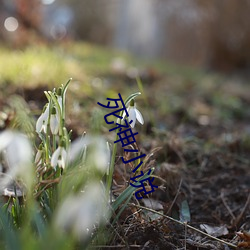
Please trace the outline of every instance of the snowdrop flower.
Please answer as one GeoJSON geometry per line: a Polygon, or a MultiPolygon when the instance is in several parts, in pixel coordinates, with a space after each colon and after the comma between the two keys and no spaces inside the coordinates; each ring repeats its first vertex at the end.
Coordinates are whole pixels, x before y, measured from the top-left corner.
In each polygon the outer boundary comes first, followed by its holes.
{"type": "Polygon", "coordinates": [[[90,160],[92,160],[96,168],[100,171],[104,173],[108,171],[110,163],[110,155],[111,155],[109,147],[107,146],[107,142],[103,139],[100,137],[95,137],[94,139],[93,137],[93,142],[92,142],[94,147],[93,150],[90,155],[90,160]]]}
{"type": "Polygon", "coordinates": [[[63,143],[62,142],[54,152],[52,155],[51,160],[51,165],[55,170],[56,166],[58,166],[63,169],[65,168],[67,157],[67,153],[64,147],[63,143]]]}
{"type": "Polygon", "coordinates": [[[96,225],[103,222],[107,220],[109,210],[108,207],[108,203],[104,201],[105,193],[103,188],[99,182],[94,182],[87,186],[81,194],[77,195],[72,195],[67,197],[59,208],[56,215],[55,220],[55,224],[56,228],[65,233],[72,233],[77,239],[81,240],[85,240],[90,237],[96,225]]]}
{"type": "Polygon", "coordinates": [[[47,127],[49,116],[49,104],[46,104],[46,105],[41,115],[38,119],[36,125],[36,132],[39,133],[43,131],[45,134],[47,131],[47,127]]]}
{"type": "Polygon", "coordinates": [[[85,135],[84,137],[78,139],[72,143],[69,149],[68,157],[68,161],[70,164],[74,162],[80,156],[82,161],[87,161],[87,166],[93,166],[98,170],[103,173],[107,172],[108,168],[109,168],[111,155],[109,147],[108,148],[107,143],[102,137],[85,135]],[[86,150],[88,150],[88,154],[86,154],[86,150]]]}
{"type": "MultiPolygon", "coordinates": [[[[134,127],[137,119],[141,124],[144,124],[144,120],[141,113],[140,112],[137,108],[136,109],[135,103],[133,98],[130,102],[130,104],[128,108],[127,107],[127,111],[129,115],[129,120],[131,121],[132,119],[132,123],[130,124],[133,129],[134,127]]],[[[124,111],[123,118],[124,119],[126,115],[126,114],[124,111]]]]}
{"type": "Polygon", "coordinates": [[[55,135],[58,133],[59,129],[60,122],[59,121],[59,116],[57,111],[55,107],[53,107],[52,110],[50,118],[50,129],[52,134],[55,135]]]}
{"type": "Polygon", "coordinates": [[[2,152],[5,160],[8,166],[8,169],[4,179],[1,182],[1,188],[5,186],[5,187],[17,177],[21,177],[24,181],[27,186],[30,186],[33,180],[32,163],[32,155],[33,157],[32,148],[30,142],[26,136],[20,133],[15,132],[7,130],[0,134],[0,152],[2,152]]]}
{"type": "Polygon", "coordinates": [[[62,112],[62,88],[60,87],[57,92],[57,100],[61,110],[62,112]]]}
{"type": "Polygon", "coordinates": [[[43,147],[42,143],[40,144],[35,157],[35,164],[38,164],[38,166],[41,162],[42,157],[43,153],[43,147]]]}

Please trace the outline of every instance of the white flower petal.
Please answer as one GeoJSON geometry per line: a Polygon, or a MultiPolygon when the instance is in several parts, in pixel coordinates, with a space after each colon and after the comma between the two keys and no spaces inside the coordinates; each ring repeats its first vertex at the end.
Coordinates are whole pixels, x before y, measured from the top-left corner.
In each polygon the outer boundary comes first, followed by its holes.
{"type": "Polygon", "coordinates": [[[136,113],[134,107],[132,107],[130,108],[128,114],[129,112],[129,121],[133,120],[134,121],[130,124],[132,128],[134,128],[136,121],[136,113]]]}
{"type": "Polygon", "coordinates": [[[68,153],[68,162],[71,163],[74,161],[86,151],[86,146],[89,144],[90,140],[88,135],[84,135],[86,136],[77,139],[72,143],[71,144],[68,153]]]}
{"type": "Polygon", "coordinates": [[[67,153],[65,149],[63,148],[62,147],[61,154],[61,162],[60,167],[64,169],[66,164],[67,158],[67,153]]]}
{"type": "Polygon", "coordinates": [[[47,120],[48,122],[49,114],[49,106],[51,105],[47,104],[47,106],[44,112],[44,120],[47,120]]]}
{"type": "Polygon", "coordinates": [[[59,167],[64,169],[66,164],[67,158],[67,153],[65,149],[61,146],[59,146],[53,154],[51,158],[51,165],[54,169],[58,165],[59,167]]]}
{"type": "Polygon", "coordinates": [[[107,204],[104,200],[104,192],[99,182],[95,182],[86,187],[84,191],[81,195],[72,195],[65,199],[56,214],[55,225],[59,230],[73,233],[76,238],[81,239],[85,239],[89,237],[94,229],[94,226],[99,223],[105,221],[105,218],[108,217],[109,210],[107,204]]]}
{"type": "Polygon", "coordinates": [[[62,96],[57,96],[57,100],[59,104],[61,110],[62,112],[62,96]]]}
{"type": "Polygon", "coordinates": [[[141,124],[144,124],[144,119],[143,119],[142,115],[139,110],[135,108],[136,118],[141,124]]]}
{"type": "Polygon", "coordinates": [[[25,135],[15,132],[9,131],[5,131],[0,134],[0,151],[5,150],[4,158],[8,165],[8,169],[5,178],[1,179],[1,188],[5,187],[14,179],[21,176],[28,188],[32,182],[33,177],[33,173],[31,168],[32,164],[32,158],[33,154],[31,145],[28,139],[25,135]],[[3,138],[6,141],[2,141],[3,138]]]}
{"type": "Polygon", "coordinates": [[[110,152],[107,147],[106,141],[101,138],[95,138],[94,143],[95,146],[94,147],[93,157],[95,164],[96,168],[102,172],[106,172],[108,167],[109,167],[110,157],[110,152]]]}
{"type": "MultiPolygon", "coordinates": [[[[124,110],[122,117],[123,121],[126,116],[126,112],[124,110]]],[[[129,110],[129,108],[127,108],[127,113],[129,110]]],[[[118,117],[117,121],[119,119],[118,117]]]]}
{"type": "Polygon", "coordinates": [[[58,159],[61,153],[61,147],[59,146],[54,152],[52,155],[51,160],[51,165],[54,169],[56,167],[58,163],[58,159]]]}
{"type": "Polygon", "coordinates": [[[39,133],[42,131],[44,131],[45,134],[47,130],[47,126],[49,115],[49,106],[48,104],[45,110],[40,116],[37,121],[36,126],[36,132],[39,133]]]}
{"type": "Polygon", "coordinates": [[[14,168],[18,166],[24,165],[29,162],[31,162],[32,156],[32,149],[29,141],[26,136],[23,136],[25,135],[15,133],[15,134],[12,141],[10,143],[6,149],[6,154],[10,166],[8,167],[14,168]]]}
{"type": "Polygon", "coordinates": [[[7,130],[1,133],[0,134],[0,151],[1,151],[6,148],[13,138],[14,135],[13,132],[7,130]]]}
{"type": "Polygon", "coordinates": [[[35,157],[35,163],[37,164],[40,160],[42,156],[43,151],[42,150],[38,150],[35,157]]]}
{"type": "Polygon", "coordinates": [[[59,128],[59,123],[58,116],[56,114],[52,114],[50,120],[50,125],[51,133],[54,135],[58,134],[59,128]]]}
{"type": "Polygon", "coordinates": [[[44,113],[42,113],[40,117],[38,119],[36,123],[36,132],[39,133],[42,131],[42,127],[44,122],[44,113]]]}
{"type": "Polygon", "coordinates": [[[58,163],[58,167],[64,169],[65,167],[65,162],[63,158],[57,160],[59,161],[56,163],[58,163]]]}
{"type": "Polygon", "coordinates": [[[47,131],[47,127],[48,123],[44,121],[43,125],[42,126],[41,131],[43,131],[46,135],[47,131]]]}

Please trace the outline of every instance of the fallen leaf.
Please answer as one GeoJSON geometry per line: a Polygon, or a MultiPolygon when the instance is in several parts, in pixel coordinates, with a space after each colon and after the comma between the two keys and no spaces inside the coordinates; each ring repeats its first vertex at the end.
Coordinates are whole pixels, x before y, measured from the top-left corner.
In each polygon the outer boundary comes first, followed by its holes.
{"type": "Polygon", "coordinates": [[[227,227],[225,225],[219,226],[211,226],[206,224],[202,224],[201,223],[200,228],[208,234],[212,236],[217,237],[224,235],[227,235],[229,233],[227,227]]]}
{"type": "Polygon", "coordinates": [[[242,231],[244,232],[237,232],[237,234],[243,241],[239,243],[238,242],[238,247],[243,248],[249,248],[250,250],[250,232],[242,231]]]}
{"type": "Polygon", "coordinates": [[[156,210],[163,210],[163,206],[160,202],[153,199],[149,199],[145,198],[141,201],[143,201],[144,205],[145,206],[151,209],[156,210]]]}

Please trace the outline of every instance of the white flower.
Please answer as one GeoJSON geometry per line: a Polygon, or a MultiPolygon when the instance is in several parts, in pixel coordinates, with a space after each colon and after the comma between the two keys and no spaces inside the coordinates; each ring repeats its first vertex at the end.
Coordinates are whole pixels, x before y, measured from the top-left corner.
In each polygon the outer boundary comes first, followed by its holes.
{"type": "Polygon", "coordinates": [[[24,180],[26,185],[28,186],[32,183],[33,179],[32,174],[33,176],[32,167],[32,148],[30,142],[26,136],[20,133],[15,132],[7,130],[0,134],[0,152],[2,152],[4,158],[8,168],[7,172],[5,176],[6,178],[1,181],[1,188],[5,186],[14,179],[19,176],[24,180]]]}
{"type": "Polygon", "coordinates": [[[80,157],[82,161],[87,161],[87,166],[93,166],[100,171],[104,173],[108,170],[110,163],[110,150],[108,146],[107,148],[107,142],[101,137],[97,137],[86,135],[85,136],[74,141],[69,148],[68,159],[69,164],[70,164],[80,157]],[[88,148],[88,154],[85,153],[88,148]]]}
{"type": "Polygon", "coordinates": [[[39,165],[41,162],[42,157],[43,153],[43,148],[42,144],[40,144],[35,157],[35,164],[39,165]]]}
{"type": "Polygon", "coordinates": [[[107,142],[100,137],[97,137],[93,138],[93,143],[92,141],[94,148],[92,153],[91,151],[90,157],[91,157],[90,161],[94,161],[93,162],[96,168],[102,172],[107,172],[109,168],[110,162],[110,151],[108,147],[107,146],[107,142]]]}
{"type": "Polygon", "coordinates": [[[71,233],[77,238],[83,240],[90,237],[92,232],[96,225],[107,220],[109,210],[108,209],[108,203],[104,201],[105,194],[103,188],[100,183],[96,182],[90,184],[87,188],[78,195],[72,195],[67,197],[63,202],[56,214],[55,220],[55,224],[56,228],[63,232],[67,233],[71,233]]]}
{"type": "MultiPolygon", "coordinates": [[[[130,103],[130,105],[127,109],[127,111],[129,115],[129,121],[133,120],[132,121],[132,123],[130,125],[133,129],[134,127],[137,119],[141,124],[144,124],[144,120],[141,113],[140,112],[136,107],[133,98],[130,103]]],[[[126,115],[126,114],[124,111],[123,118],[124,119],[126,115]]]]}
{"type": "Polygon", "coordinates": [[[63,96],[59,95],[57,96],[57,100],[61,110],[62,112],[62,97],[63,96]]]}
{"type": "Polygon", "coordinates": [[[57,90],[56,97],[58,102],[61,109],[62,111],[62,93],[63,95],[62,90],[63,90],[62,87],[59,87],[57,90]]]}
{"type": "Polygon", "coordinates": [[[38,149],[38,150],[35,157],[35,162],[36,164],[40,164],[40,161],[42,157],[43,150],[38,149]]]}
{"type": "Polygon", "coordinates": [[[51,158],[51,166],[54,168],[56,168],[57,164],[60,168],[64,169],[66,164],[67,157],[67,153],[64,147],[59,145],[59,146],[54,152],[51,158]]]}
{"type": "Polygon", "coordinates": [[[39,133],[43,131],[44,131],[45,134],[47,131],[47,127],[49,116],[49,105],[48,103],[45,109],[41,115],[38,119],[36,125],[36,132],[39,133]]]}
{"type": "Polygon", "coordinates": [[[59,116],[56,108],[54,107],[53,106],[50,118],[50,129],[52,134],[55,135],[58,133],[60,124],[59,121],[59,116]]]}

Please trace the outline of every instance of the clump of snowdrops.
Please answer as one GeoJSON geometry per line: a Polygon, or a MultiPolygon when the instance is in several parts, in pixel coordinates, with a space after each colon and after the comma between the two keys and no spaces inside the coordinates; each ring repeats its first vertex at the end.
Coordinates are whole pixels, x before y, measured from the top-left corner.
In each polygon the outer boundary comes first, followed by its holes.
{"type": "MultiPolygon", "coordinates": [[[[66,94],[70,81],[51,91],[45,91],[47,102],[44,107],[42,113],[37,120],[34,131],[29,131],[25,134],[12,130],[6,130],[0,133],[0,167],[2,171],[1,175],[0,190],[3,195],[9,197],[7,201],[1,200],[0,219],[0,248],[17,250],[22,249],[75,249],[80,246],[84,249],[91,244],[103,244],[108,240],[110,235],[107,226],[116,221],[135,191],[135,187],[129,186],[116,198],[111,195],[112,177],[115,163],[116,145],[109,143],[100,136],[91,136],[86,133],[72,143],[71,138],[71,132],[65,126],[66,104],[66,94]]],[[[141,93],[136,93],[129,96],[125,101],[126,106],[129,102],[141,93]]]]}

